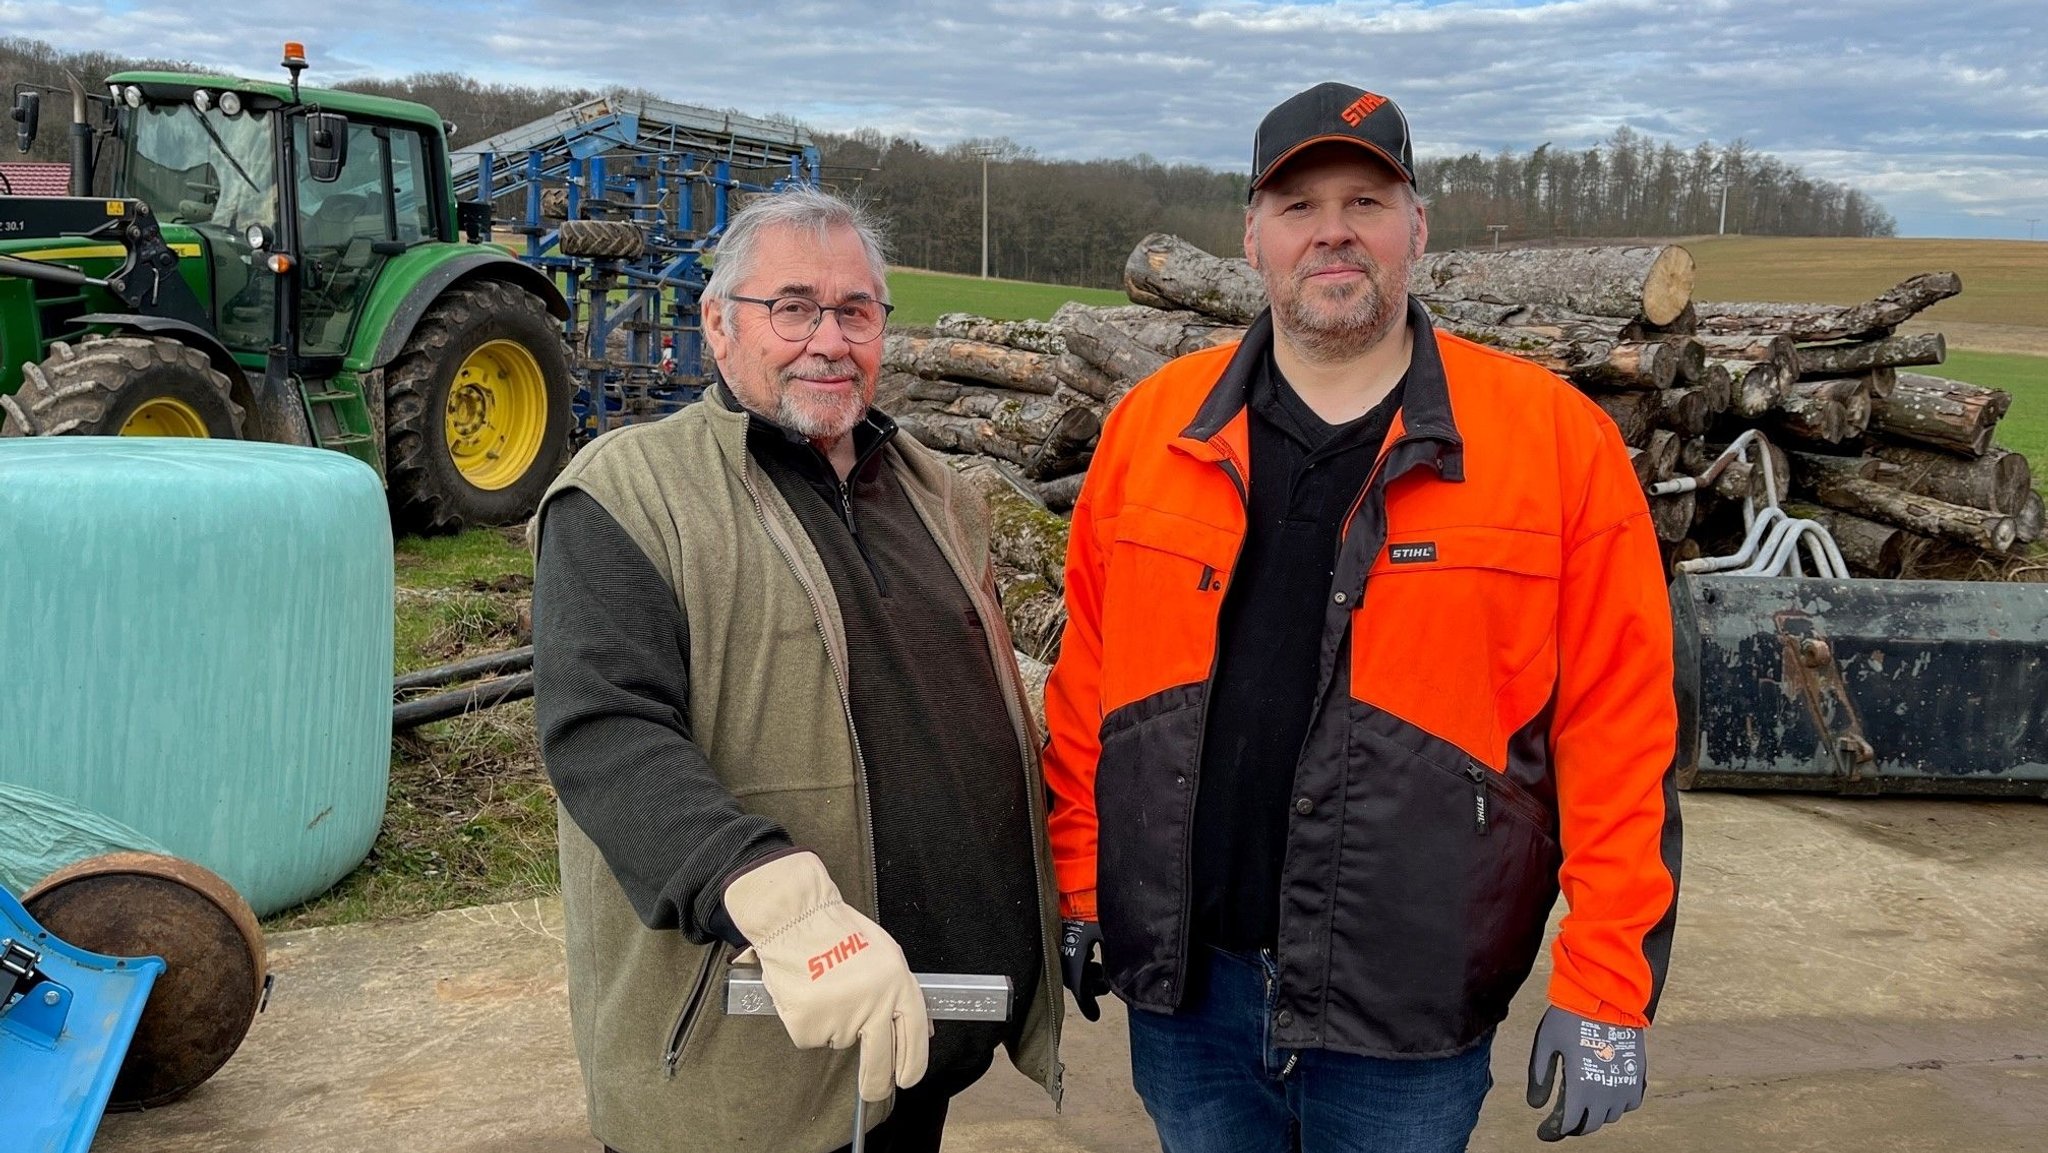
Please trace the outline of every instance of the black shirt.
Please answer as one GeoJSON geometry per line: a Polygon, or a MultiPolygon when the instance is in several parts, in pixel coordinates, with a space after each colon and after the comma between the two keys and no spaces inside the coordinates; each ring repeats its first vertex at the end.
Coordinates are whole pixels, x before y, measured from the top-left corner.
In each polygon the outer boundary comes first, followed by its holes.
{"type": "Polygon", "coordinates": [[[1405,390],[1405,379],[1372,411],[1337,427],[1322,421],[1289,385],[1270,356],[1250,385],[1247,533],[1220,612],[1218,665],[1210,692],[1198,777],[1192,863],[1195,942],[1241,952],[1273,947],[1277,938],[1279,887],[1296,765],[1311,722],[1326,601],[1344,520],[1366,484],[1405,390]]]}

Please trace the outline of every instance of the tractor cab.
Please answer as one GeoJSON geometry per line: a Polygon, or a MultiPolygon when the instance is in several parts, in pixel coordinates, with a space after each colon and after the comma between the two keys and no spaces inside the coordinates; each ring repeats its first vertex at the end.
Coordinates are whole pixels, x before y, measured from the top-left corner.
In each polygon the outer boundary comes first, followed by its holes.
{"type": "MultiPolygon", "coordinates": [[[[71,198],[0,197],[0,435],[115,434],[253,438],[331,448],[355,456],[384,474],[398,525],[427,532],[524,518],[567,455],[574,388],[560,326],[570,309],[552,280],[498,247],[463,241],[452,179],[444,121],[426,105],[343,90],[301,88],[304,49],[286,44],[287,83],[202,74],[134,70],[109,76],[104,97],[73,88],[71,198]]],[[[14,118],[23,151],[37,132],[41,93],[17,91],[14,118]]]]}

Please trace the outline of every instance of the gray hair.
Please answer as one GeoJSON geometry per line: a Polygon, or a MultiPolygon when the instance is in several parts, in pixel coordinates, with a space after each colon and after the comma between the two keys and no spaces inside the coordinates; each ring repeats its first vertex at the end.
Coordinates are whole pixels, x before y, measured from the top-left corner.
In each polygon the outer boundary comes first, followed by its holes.
{"type": "Polygon", "coordinates": [[[721,303],[729,326],[737,306],[731,298],[752,270],[757,242],[763,232],[783,227],[807,230],[822,243],[832,228],[850,228],[856,234],[866,255],[879,297],[886,304],[889,298],[885,244],[881,224],[867,208],[813,186],[800,185],[755,197],[730,218],[718,245],[716,260],[702,296],[721,303]]]}

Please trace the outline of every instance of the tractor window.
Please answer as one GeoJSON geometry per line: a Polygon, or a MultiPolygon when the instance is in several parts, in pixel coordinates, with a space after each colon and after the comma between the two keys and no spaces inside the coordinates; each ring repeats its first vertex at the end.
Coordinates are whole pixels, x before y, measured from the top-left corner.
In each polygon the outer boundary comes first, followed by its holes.
{"type": "Polygon", "coordinates": [[[415,133],[365,122],[350,123],[346,162],[334,183],[312,181],[305,160],[305,125],[301,119],[294,128],[299,143],[296,179],[300,211],[299,234],[302,263],[300,314],[302,351],[312,355],[337,355],[345,352],[356,319],[395,242],[401,244],[421,239],[419,219],[406,209],[408,185],[419,168],[420,144],[415,133]]]}
{"type": "Polygon", "coordinates": [[[436,185],[427,162],[424,140],[417,132],[393,129],[388,134],[392,157],[396,213],[397,240],[413,242],[435,238],[432,208],[436,185]]]}

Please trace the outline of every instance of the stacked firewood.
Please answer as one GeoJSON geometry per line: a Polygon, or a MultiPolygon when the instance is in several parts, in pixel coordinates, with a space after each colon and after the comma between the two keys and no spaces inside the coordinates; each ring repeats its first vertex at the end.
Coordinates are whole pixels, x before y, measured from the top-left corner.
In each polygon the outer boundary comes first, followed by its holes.
{"type": "MultiPolygon", "coordinates": [[[[1851,306],[1696,302],[1691,255],[1676,245],[1429,254],[1418,261],[1409,285],[1440,328],[1550,368],[1582,390],[1616,422],[1644,485],[1706,473],[1724,447],[1749,428],[1762,432],[1770,458],[1724,467],[1697,490],[1650,498],[1667,562],[1737,551],[1745,533],[1744,505],[1762,502],[1768,472],[1778,501],[1829,526],[1854,573],[1876,577],[1992,575],[2006,571],[2043,533],[2043,505],[2025,458],[1993,440],[2010,394],[1911,371],[1946,357],[1941,334],[1901,335],[1899,325],[1962,288],[1953,272],[1916,275],[1870,301],[1851,306]]],[[[997,321],[961,314],[945,315],[929,333],[894,334],[888,340],[881,404],[926,445],[974,459],[960,461],[1014,521],[1071,507],[1104,417],[1125,391],[1173,357],[1236,340],[1265,304],[1262,283],[1242,260],[1217,258],[1168,235],[1152,235],[1137,246],[1126,267],[1127,306],[1066,305],[1049,321],[997,321]]],[[[1057,594],[1059,568],[1049,549],[1036,548],[1029,563],[1004,575],[1026,597],[1057,594]]]]}

